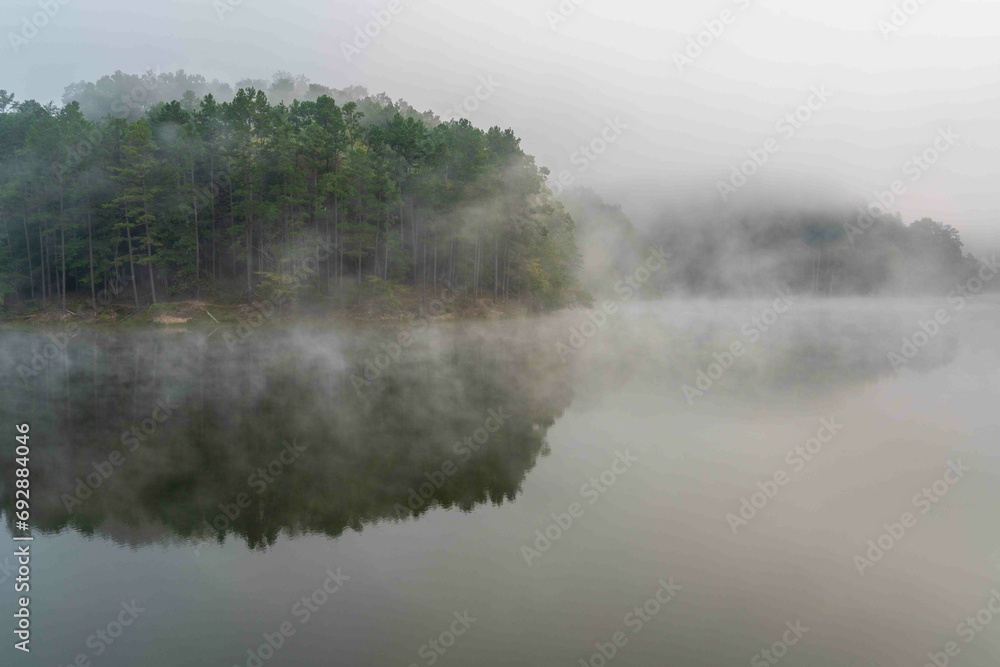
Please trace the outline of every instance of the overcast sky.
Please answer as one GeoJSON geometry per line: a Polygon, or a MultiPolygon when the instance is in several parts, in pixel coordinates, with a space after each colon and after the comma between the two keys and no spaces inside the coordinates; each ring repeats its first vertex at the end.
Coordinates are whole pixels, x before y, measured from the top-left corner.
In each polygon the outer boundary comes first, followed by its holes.
{"type": "Polygon", "coordinates": [[[113,0],[51,0],[54,15],[26,43],[10,41],[40,9],[38,1],[4,0],[0,9],[3,32],[0,87],[16,92],[19,99],[59,100],[65,84],[114,72],[183,69],[230,82],[286,70],[336,88],[356,83],[443,115],[476,91],[481,76],[496,86],[462,111],[476,125],[513,127],[538,162],[622,205],[640,226],[667,224],[693,204],[721,206],[720,187],[754,150],[776,149],[745,185],[727,194],[727,206],[759,200],[873,200],[899,180],[895,208],[907,222],[925,215],[956,226],[974,253],[1000,247],[1000,127],[1000,2],[989,0],[909,0],[894,14],[894,0],[841,0],[833,4],[793,0],[721,0],[717,2],[642,2],[635,0],[440,0],[398,0],[398,10],[367,46],[356,35],[389,2],[353,0],[171,0],[162,4],[113,0]],[[810,101],[814,107],[796,127],[778,122],[810,101]],[[604,152],[590,159],[575,151],[592,142],[604,152]],[[702,31],[702,53],[687,46],[702,31]],[[925,152],[933,164],[906,161],[925,152]],[[825,102],[810,90],[827,90],[825,102]],[[679,68],[676,53],[689,58],[679,68]],[[602,146],[601,135],[616,139],[602,146]]]}

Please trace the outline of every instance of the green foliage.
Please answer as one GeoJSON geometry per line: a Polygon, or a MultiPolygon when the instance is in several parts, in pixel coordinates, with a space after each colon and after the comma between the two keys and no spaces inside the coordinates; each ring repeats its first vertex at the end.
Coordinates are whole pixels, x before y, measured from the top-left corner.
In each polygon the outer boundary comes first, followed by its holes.
{"type": "Polygon", "coordinates": [[[306,289],[303,283],[294,276],[286,273],[266,272],[257,272],[260,278],[259,289],[260,294],[283,308],[287,304],[296,304],[306,289]]]}
{"type": "Polygon", "coordinates": [[[558,206],[538,210],[530,201],[547,195],[543,175],[511,130],[481,130],[464,121],[444,123],[383,96],[368,97],[362,89],[334,91],[281,72],[270,82],[244,82],[236,91],[183,72],[134,76],[117,72],[94,83],[77,83],[67,89],[62,110],[0,96],[0,212],[16,228],[7,278],[22,296],[55,301],[66,291],[95,292],[116,279],[135,276],[135,286],[121,292],[139,307],[163,297],[241,290],[247,300],[282,288],[293,268],[314,261],[301,283],[323,294],[337,293],[342,304],[353,284],[363,292],[374,290],[389,311],[400,306],[401,284],[407,283],[425,299],[446,284],[460,285],[477,297],[506,302],[513,299],[541,307],[557,307],[573,297],[578,259],[570,217],[558,206]],[[328,240],[318,253],[316,238],[328,240]]]}
{"type": "Polygon", "coordinates": [[[820,296],[892,294],[945,294],[970,277],[976,268],[976,260],[963,254],[958,232],[949,226],[926,218],[906,226],[899,216],[875,211],[861,201],[855,206],[776,206],[770,209],[751,208],[730,212],[724,220],[697,218],[680,220],[652,237],[653,245],[661,246],[671,254],[667,269],[654,275],[652,282],[661,293],[678,292],[714,295],[772,294],[779,288],[820,296]]]}
{"type": "Polygon", "coordinates": [[[62,109],[0,95],[0,276],[5,294],[46,307],[66,305],[69,291],[98,307],[98,291],[135,277],[117,296],[139,308],[165,297],[258,298],[280,289],[291,274],[299,277],[295,291],[312,290],[329,302],[351,306],[361,297],[375,298],[387,314],[408,304],[404,287],[423,304],[447,285],[478,301],[546,309],[590,301],[588,293],[615,298],[616,284],[642,266],[652,246],[662,246],[672,260],[635,293],[648,298],[674,290],[711,294],[771,291],[776,285],[814,294],[947,291],[976,268],[954,228],[926,218],[907,226],[896,216],[876,215],[860,230],[858,211],[760,210],[732,216],[717,225],[711,215],[677,221],[641,238],[622,211],[586,191],[569,192],[560,202],[546,187],[547,170],[536,165],[511,129],[479,129],[466,120],[443,122],[384,95],[370,96],[361,88],[335,91],[282,72],[269,81],[244,82],[236,89],[184,73],[116,74],[67,88],[62,109]]]}
{"type": "Polygon", "coordinates": [[[0,273],[0,311],[4,310],[4,306],[7,296],[15,294],[14,282],[10,274],[0,273]]]}
{"type": "Polygon", "coordinates": [[[374,303],[379,315],[387,315],[399,313],[402,309],[404,304],[403,296],[409,291],[405,286],[386,280],[371,274],[367,279],[365,292],[370,297],[369,301],[374,303]]]}

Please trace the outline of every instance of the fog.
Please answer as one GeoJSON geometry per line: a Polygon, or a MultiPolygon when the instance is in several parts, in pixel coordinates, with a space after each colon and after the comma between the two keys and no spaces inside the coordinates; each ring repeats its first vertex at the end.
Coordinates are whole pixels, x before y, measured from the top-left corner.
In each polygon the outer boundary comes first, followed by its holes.
{"type": "MultiPolygon", "coordinates": [[[[621,205],[640,229],[662,228],[684,218],[709,218],[720,206],[753,207],[759,203],[803,198],[835,205],[873,198],[900,178],[907,189],[889,208],[908,222],[928,216],[957,228],[972,253],[985,254],[1000,247],[994,185],[1000,175],[997,132],[990,122],[1000,111],[996,90],[1000,57],[994,42],[1000,6],[989,2],[913,3],[916,13],[892,25],[894,4],[852,0],[832,6],[805,6],[793,0],[699,4],[586,1],[573,3],[492,0],[470,4],[455,0],[404,0],[370,44],[346,49],[383,3],[306,0],[279,3],[186,0],[141,9],[115,0],[80,3],[69,1],[26,43],[3,39],[5,85],[20,97],[59,101],[65,85],[114,72],[183,69],[231,83],[289,70],[336,89],[358,84],[442,115],[459,110],[476,125],[511,127],[523,138],[523,147],[556,175],[565,171],[575,184],[593,186],[604,199],[621,205]],[[723,204],[716,186],[771,137],[780,147],[750,181],[723,204]],[[939,130],[949,128],[960,137],[955,147],[913,181],[904,171],[906,162],[932,145],[939,130]],[[824,87],[830,98],[789,138],[775,124],[808,100],[812,87],[824,87]],[[697,58],[679,68],[675,56],[726,11],[731,20],[697,58]],[[627,128],[596,160],[582,159],[576,151],[600,136],[606,123],[616,121],[627,128]],[[467,103],[482,80],[493,81],[492,90],[467,103]]],[[[5,26],[17,28],[39,8],[34,1],[6,2],[1,15],[5,26]]]]}
{"type": "MultiPolygon", "coordinates": [[[[202,325],[165,331],[80,331],[65,349],[29,375],[63,332],[3,330],[0,348],[0,416],[32,422],[34,548],[43,554],[31,600],[63,632],[34,652],[46,664],[68,664],[101,619],[117,615],[122,600],[137,600],[147,614],[113,650],[119,664],[247,664],[247,649],[338,567],[350,580],[281,651],[289,664],[324,665],[370,655],[373,664],[403,664],[459,610],[468,609],[479,623],[448,657],[456,664],[572,664],[584,660],[665,580],[680,585],[680,594],[638,634],[633,626],[616,665],[743,665],[798,620],[808,629],[805,641],[789,650],[788,664],[921,666],[995,595],[1000,549],[991,511],[998,499],[997,419],[1000,361],[995,350],[998,299],[992,295],[969,301],[929,338],[916,334],[946,301],[861,299],[685,300],[627,305],[600,324],[580,309],[521,320],[414,324],[412,346],[394,351],[392,328],[295,326],[259,330],[244,339],[202,325]],[[918,341],[901,366],[889,361],[902,340],[918,341]],[[941,482],[950,464],[963,466],[964,478],[941,482]],[[562,516],[575,500],[584,508],[569,525],[562,516]],[[760,494],[782,472],[785,486],[760,494]],[[906,510],[917,523],[896,528],[906,510]]],[[[1000,648],[993,626],[968,636],[961,634],[967,664],[994,664],[1000,648]]],[[[10,488],[0,494],[0,519],[12,533],[10,488]]],[[[10,447],[0,454],[4,470],[15,465],[10,447]]],[[[2,597],[0,612],[12,614],[13,596],[2,597]]]]}
{"type": "MultiPolygon", "coordinates": [[[[471,511],[480,503],[514,501],[539,456],[549,455],[548,431],[558,422],[603,409],[619,391],[643,397],[641,412],[652,397],[670,414],[742,416],[748,405],[777,415],[802,404],[836,403],[881,383],[919,384],[920,377],[956,365],[964,348],[975,345],[997,299],[991,295],[962,304],[962,326],[945,326],[900,367],[886,357],[938,303],[925,300],[787,298],[771,300],[674,299],[668,302],[621,303],[622,311],[609,316],[575,310],[523,320],[489,323],[415,321],[404,328],[414,342],[404,347],[391,328],[297,326],[272,328],[184,326],[166,333],[148,329],[110,333],[98,330],[3,331],[0,347],[0,392],[6,415],[38,420],[37,436],[48,443],[36,452],[48,492],[35,506],[41,530],[56,532],[68,527],[137,545],[164,533],[202,541],[236,535],[252,549],[272,545],[280,535],[320,532],[332,537],[383,520],[416,518],[437,507],[471,511]],[[248,516],[212,524],[220,503],[246,490],[248,476],[276,458],[291,442],[301,446],[301,466],[285,462],[288,476],[248,516]],[[439,469],[450,458],[461,462],[461,474],[413,507],[396,504],[425,481],[420,472],[439,469]],[[490,435],[488,447],[462,447],[463,437],[479,428],[489,410],[501,410],[503,428],[490,435]],[[129,474],[87,478],[111,461],[129,474]],[[718,383],[707,376],[717,362],[727,366],[718,383]],[[749,352],[721,361],[737,341],[749,352]],[[324,498],[322,511],[313,506],[317,495],[324,498]],[[50,354],[64,340],[65,354],[50,354]]],[[[652,434],[639,424],[633,436],[652,434]]],[[[13,451],[0,458],[12,466],[13,451]]]]}
{"type": "MultiPolygon", "coordinates": [[[[4,29],[0,115],[0,419],[10,445],[0,449],[0,497],[0,584],[11,585],[15,544],[31,541],[33,664],[84,664],[89,656],[122,665],[404,664],[503,665],[750,665],[865,665],[998,664],[1000,540],[993,511],[999,501],[1000,301],[998,2],[968,0],[639,2],[635,0],[181,0],[143,5],[116,0],[7,0],[0,9],[4,29]],[[90,125],[150,80],[160,96],[90,125]],[[144,615],[131,627],[117,620],[128,601],[144,615]],[[82,127],[98,137],[81,154],[74,139],[82,127]]],[[[28,599],[2,595],[0,615],[10,620],[28,599]]],[[[0,646],[0,664],[22,650],[0,646]]]]}

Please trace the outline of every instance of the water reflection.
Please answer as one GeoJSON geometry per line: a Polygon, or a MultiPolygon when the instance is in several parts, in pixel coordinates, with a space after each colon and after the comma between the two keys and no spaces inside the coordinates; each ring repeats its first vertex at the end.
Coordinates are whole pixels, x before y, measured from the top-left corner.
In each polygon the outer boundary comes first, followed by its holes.
{"type": "MultiPolygon", "coordinates": [[[[440,326],[394,356],[382,355],[396,337],[392,330],[275,330],[232,345],[221,335],[204,330],[178,333],[83,331],[37,375],[23,379],[17,372],[47,341],[37,333],[3,332],[2,401],[8,420],[33,423],[33,518],[36,529],[103,535],[130,546],[180,539],[198,541],[236,536],[253,548],[266,548],[283,535],[317,533],[333,537],[379,520],[407,520],[439,507],[471,511],[476,505],[513,501],[539,457],[547,454],[546,433],[572,403],[591,404],[632,382],[650,382],[668,403],[685,403],[684,385],[694,386],[735,340],[748,348],[697,400],[701,402],[768,402],[791,394],[820,393],[872,381],[893,371],[886,361],[887,347],[911,330],[919,310],[870,307],[845,312],[802,303],[751,342],[741,327],[762,305],[718,306],[679,304],[668,308],[639,306],[618,317],[566,353],[558,350],[585,318],[579,311],[530,322],[440,326]]],[[[950,363],[959,347],[955,331],[946,331],[914,359],[913,369],[929,369],[950,363]]],[[[10,490],[3,492],[3,507],[11,502],[10,490]]]]}
{"type": "Polygon", "coordinates": [[[350,343],[343,336],[299,333],[250,340],[233,349],[195,334],[156,337],[149,334],[93,336],[72,346],[67,368],[53,372],[27,391],[8,382],[5,399],[34,417],[35,526],[48,532],[70,526],[84,533],[102,532],[134,545],[169,535],[201,539],[234,533],[255,548],[273,544],[280,534],[321,533],[332,537],[380,519],[406,519],[437,507],[470,509],[481,503],[501,503],[514,499],[527,472],[545,452],[545,432],[571,401],[563,367],[538,364],[530,346],[466,336],[458,329],[398,356],[372,385],[357,390],[351,378],[358,371],[345,360],[365,357],[373,340],[350,343]]]}

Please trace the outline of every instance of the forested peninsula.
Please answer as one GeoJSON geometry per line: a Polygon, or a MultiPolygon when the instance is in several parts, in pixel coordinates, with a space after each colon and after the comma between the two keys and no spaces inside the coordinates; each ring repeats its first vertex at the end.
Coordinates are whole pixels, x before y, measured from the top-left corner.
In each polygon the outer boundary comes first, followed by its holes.
{"type": "Polygon", "coordinates": [[[674,220],[639,234],[622,211],[586,189],[554,195],[547,184],[549,171],[524,151],[514,129],[478,128],[467,120],[447,120],[357,87],[335,90],[281,72],[268,81],[243,81],[234,86],[182,72],[134,75],[121,73],[67,87],[61,105],[19,100],[0,90],[0,318],[31,318],[41,314],[118,320],[143,311],[163,312],[166,304],[183,302],[236,308],[270,299],[281,312],[291,305],[347,312],[366,318],[399,316],[418,310],[446,291],[456,297],[447,302],[469,314],[540,311],[589,304],[640,265],[648,247],[667,248],[671,265],[641,289],[644,296],[727,294],[746,288],[729,255],[736,244],[744,251],[737,261],[763,283],[824,296],[872,293],[885,289],[936,290],[976,269],[953,228],[927,219],[908,225],[887,212],[784,210],[717,218],[674,220]],[[781,262],[768,261],[762,282],[760,261],[779,251],[781,262]]]}

